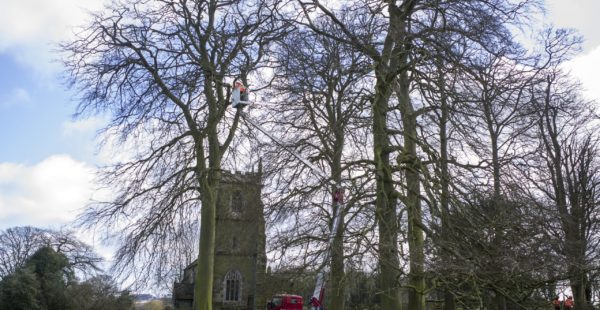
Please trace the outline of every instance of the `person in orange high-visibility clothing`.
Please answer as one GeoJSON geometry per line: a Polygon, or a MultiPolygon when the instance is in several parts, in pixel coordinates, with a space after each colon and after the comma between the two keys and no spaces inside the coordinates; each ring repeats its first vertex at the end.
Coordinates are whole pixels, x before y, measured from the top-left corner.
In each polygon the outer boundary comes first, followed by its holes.
{"type": "Polygon", "coordinates": [[[573,309],[574,305],[574,302],[572,296],[570,296],[565,300],[563,305],[565,310],[569,310],[573,309]]]}
{"type": "Polygon", "coordinates": [[[561,310],[561,301],[560,301],[558,296],[557,296],[551,301],[553,302],[551,302],[554,309],[555,310],[561,310]]]}

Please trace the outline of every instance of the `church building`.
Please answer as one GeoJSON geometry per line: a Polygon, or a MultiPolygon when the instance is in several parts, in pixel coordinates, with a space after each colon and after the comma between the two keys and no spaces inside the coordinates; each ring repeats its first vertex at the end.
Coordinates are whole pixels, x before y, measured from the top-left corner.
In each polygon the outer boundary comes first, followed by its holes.
{"type": "MultiPolygon", "coordinates": [[[[222,172],[216,214],[216,237],[213,288],[213,310],[240,310],[261,309],[265,307],[267,297],[264,296],[266,264],[265,243],[265,223],[261,198],[261,173],[259,167],[259,173],[222,172]]],[[[182,281],[174,283],[173,298],[175,309],[191,309],[193,302],[193,291],[196,260],[184,269],[182,281]]]]}

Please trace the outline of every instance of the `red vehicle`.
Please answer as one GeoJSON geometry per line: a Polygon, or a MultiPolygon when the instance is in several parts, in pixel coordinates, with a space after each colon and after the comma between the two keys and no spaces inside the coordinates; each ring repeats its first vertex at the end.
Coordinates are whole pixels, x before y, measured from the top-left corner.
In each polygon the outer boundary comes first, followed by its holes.
{"type": "Polygon", "coordinates": [[[269,303],[267,309],[270,310],[303,310],[303,297],[296,295],[280,294],[282,295],[275,295],[269,303]]]}

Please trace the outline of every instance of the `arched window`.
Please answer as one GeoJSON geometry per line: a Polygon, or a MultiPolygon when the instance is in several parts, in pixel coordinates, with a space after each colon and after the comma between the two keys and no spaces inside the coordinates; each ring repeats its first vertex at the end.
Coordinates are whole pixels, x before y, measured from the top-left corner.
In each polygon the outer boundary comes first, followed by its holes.
{"type": "Polygon", "coordinates": [[[239,302],[241,299],[241,286],[242,276],[240,272],[236,270],[231,270],[225,275],[224,282],[224,286],[225,290],[224,299],[225,302],[239,302]]]}
{"type": "Polygon", "coordinates": [[[234,190],[231,197],[230,204],[230,208],[231,212],[235,215],[240,215],[242,212],[244,206],[244,202],[242,192],[239,190],[234,190]]]}

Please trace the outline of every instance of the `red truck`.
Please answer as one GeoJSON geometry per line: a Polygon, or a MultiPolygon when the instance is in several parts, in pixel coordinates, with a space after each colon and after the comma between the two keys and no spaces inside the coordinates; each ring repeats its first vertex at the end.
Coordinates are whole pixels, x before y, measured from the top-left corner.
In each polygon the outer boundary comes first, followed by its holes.
{"type": "Polygon", "coordinates": [[[303,297],[296,295],[281,294],[273,296],[272,300],[267,304],[267,310],[303,310],[303,297]]]}

